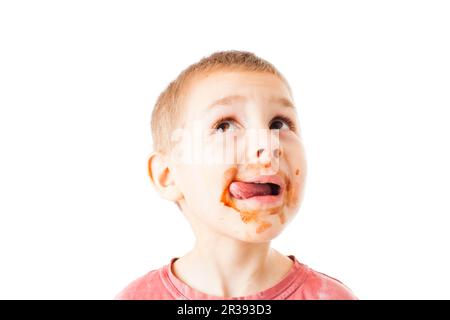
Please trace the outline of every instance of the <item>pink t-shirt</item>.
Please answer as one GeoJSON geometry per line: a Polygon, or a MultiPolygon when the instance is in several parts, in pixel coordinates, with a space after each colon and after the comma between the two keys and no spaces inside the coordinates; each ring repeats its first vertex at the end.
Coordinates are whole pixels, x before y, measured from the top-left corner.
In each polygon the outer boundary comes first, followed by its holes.
{"type": "Polygon", "coordinates": [[[176,277],[172,270],[172,265],[177,258],[173,258],[170,263],[157,270],[153,270],[133,281],[114,298],[120,300],[304,300],[309,299],[320,300],[357,300],[356,296],[340,281],[310,268],[306,265],[301,263],[292,255],[288,257],[293,260],[294,264],[288,273],[276,284],[270,288],[251,295],[236,297],[230,297],[226,298],[207,294],[192,288],[176,277]]]}

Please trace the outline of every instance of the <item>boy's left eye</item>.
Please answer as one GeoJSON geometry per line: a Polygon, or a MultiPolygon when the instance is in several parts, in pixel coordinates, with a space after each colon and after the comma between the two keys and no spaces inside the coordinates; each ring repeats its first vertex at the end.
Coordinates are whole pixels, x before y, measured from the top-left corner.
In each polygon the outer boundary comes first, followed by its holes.
{"type": "Polygon", "coordinates": [[[295,131],[295,126],[293,122],[293,121],[286,117],[280,116],[273,119],[270,124],[270,129],[273,130],[282,130],[289,129],[295,131]]]}

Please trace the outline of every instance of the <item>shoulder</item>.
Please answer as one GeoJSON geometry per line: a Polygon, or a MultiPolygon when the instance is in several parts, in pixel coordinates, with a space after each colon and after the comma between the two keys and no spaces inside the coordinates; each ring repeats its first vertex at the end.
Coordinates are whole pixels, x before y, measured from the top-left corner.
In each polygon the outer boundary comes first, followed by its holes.
{"type": "Polygon", "coordinates": [[[318,272],[308,267],[308,275],[306,280],[303,286],[303,291],[306,299],[327,300],[356,300],[358,299],[350,289],[344,284],[339,280],[328,275],[324,273],[318,272]]]}
{"type": "Polygon", "coordinates": [[[164,290],[164,285],[161,279],[160,275],[160,271],[159,269],[153,270],[144,275],[139,277],[131,282],[114,297],[115,300],[140,300],[157,299],[161,299],[160,295],[164,290]]]}

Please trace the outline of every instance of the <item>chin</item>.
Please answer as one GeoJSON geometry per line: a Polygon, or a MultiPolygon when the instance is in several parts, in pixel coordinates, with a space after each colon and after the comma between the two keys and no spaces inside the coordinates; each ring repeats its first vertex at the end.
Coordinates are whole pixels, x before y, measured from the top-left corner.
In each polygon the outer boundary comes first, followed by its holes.
{"type": "Polygon", "coordinates": [[[256,226],[248,225],[241,233],[237,234],[228,234],[228,236],[241,241],[251,243],[263,243],[268,242],[276,238],[285,228],[275,227],[268,228],[262,232],[256,232],[256,226]]]}
{"type": "Polygon", "coordinates": [[[278,234],[263,234],[265,235],[259,234],[257,235],[253,234],[246,236],[242,241],[250,243],[262,243],[271,241],[277,237],[281,232],[276,233],[278,234]]]}

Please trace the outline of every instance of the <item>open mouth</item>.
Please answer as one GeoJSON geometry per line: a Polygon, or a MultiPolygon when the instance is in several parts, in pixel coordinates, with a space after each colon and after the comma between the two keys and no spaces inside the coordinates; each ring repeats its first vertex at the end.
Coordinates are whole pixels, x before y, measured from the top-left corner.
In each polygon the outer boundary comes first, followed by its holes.
{"type": "Polygon", "coordinates": [[[245,177],[236,175],[236,170],[234,169],[228,172],[227,186],[222,195],[221,201],[224,205],[232,208],[240,213],[242,221],[246,223],[253,221],[260,221],[261,217],[268,215],[280,214],[280,222],[284,224],[283,204],[285,200],[285,196],[288,192],[289,181],[284,174],[268,175],[256,175],[246,174],[245,177]]]}
{"type": "Polygon", "coordinates": [[[229,189],[230,193],[234,198],[242,200],[251,198],[255,197],[268,196],[276,196],[280,195],[281,191],[281,186],[275,183],[267,182],[269,183],[251,182],[247,182],[235,181],[230,184],[229,189]]]}
{"type": "Polygon", "coordinates": [[[285,183],[281,176],[277,175],[261,175],[255,176],[245,179],[238,179],[231,182],[228,188],[229,194],[234,198],[238,200],[243,200],[252,199],[265,202],[269,202],[276,201],[280,200],[284,190],[285,183]]]}

